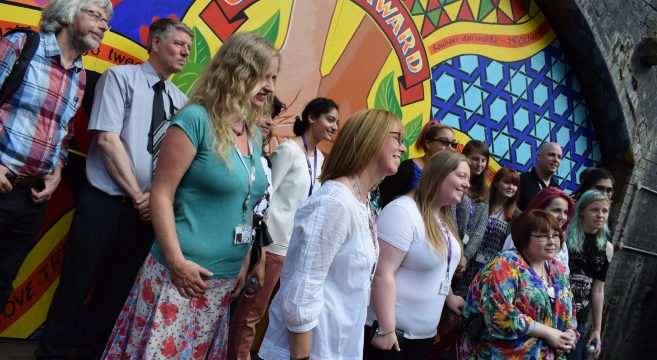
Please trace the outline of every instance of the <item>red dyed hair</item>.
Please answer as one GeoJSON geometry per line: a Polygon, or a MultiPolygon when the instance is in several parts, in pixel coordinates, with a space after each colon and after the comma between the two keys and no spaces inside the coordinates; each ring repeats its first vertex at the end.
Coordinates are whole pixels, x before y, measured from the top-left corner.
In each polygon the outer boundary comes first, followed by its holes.
{"type": "Polygon", "coordinates": [[[431,120],[426,124],[424,125],[414,145],[417,151],[427,151],[426,140],[431,138],[437,133],[444,129],[449,129],[447,130],[453,131],[452,127],[441,123],[437,120],[431,120]]]}
{"type": "MultiPolygon", "coordinates": [[[[492,213],[494,205],[497,201],[498,193],[496,185],[501,182],[509,182],[519,187],[520,177],[518,172],[508,167],[502,167],[495,175],[490,186],[489,216],[492,213]]],[[[517,206],[517,199],[519,195],[519,190],[514,195],[505,202],[504,206],[504,217],[506,221],[510,221],[517,206]]]]}
{"type": "Polygon", "coordinates": [[[561,190],[557,188],[553,187],[549,187],[539,191],[528,205],[525,211],[528,211],[534,209],[544,209],[556,198],[562,198],[567,202],[568,206],[568,216],[566,221],[562,228],[562,232],[566,230],[573,216],[574,212],[575,204],[572,198],[567,194],[561,190]]]}

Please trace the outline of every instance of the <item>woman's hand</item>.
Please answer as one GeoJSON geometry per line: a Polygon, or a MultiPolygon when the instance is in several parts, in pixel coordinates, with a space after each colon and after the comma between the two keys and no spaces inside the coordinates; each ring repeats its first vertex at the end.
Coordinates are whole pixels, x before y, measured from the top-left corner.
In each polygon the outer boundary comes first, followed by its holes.
{"type": "Polygon", "coordinates": [[[174,284],[182,296],[186,298],[197,297],[203,295],[207,289],[207,285],[203,277],[209,277],[213,275],[210,271],[191,261],[184,259],[176,263],[171,267],[171,271],[174,284]]]}
{"type": "Polygon", "coordinates": [[[557,329],[549,328],[547,331],[547,335],[544,339],[548,342],[549,345],[559,353],[568,352],[574,348],[574,341],[576,338],[574,332],[563,332],[557,329]]]}
{"type": "Polygon", "coordinates": [[[456,315],[461,315],[461,312],[464,306],[465,301],[462,297],[457,295],[450,294],[446,296],[446,301],[445,303],[449,310],[456,315]]]}
{"type": "MultiPolygon", "coordinates": [[[[240,270],[236,278],[235,286],[231,292],[229,297],[229,301],[232,301],[236,299],[242,291],[245,284],[247,272],[248,270],[248,265],[247,266],[243,265],[240,270]]],[[[246,260],[245,264],[249,264],[248,263],[248,259],[244,259],[246,260]]],[[[250,254],[250,252],[246,254],[250,254]]]]}
{"type": "Polygon", "coordinates": [[[591,343],[594,340],[596,340],[595,348],[592,354],[592,355],[594,359],[598,359],[599,356],[601,352],[601,343],[600,332],[595,330],[590,334],[590,336],[586,344],[587,348],[591,343]]]}
{"type": "Polygon", "coordinates": [[[387,351],[391,350],[400,351],[399,340],[397,339],[395,331],[394,331],[382,336],[373,336],[370,343],[374,348],[381,350],[387,351]]]}

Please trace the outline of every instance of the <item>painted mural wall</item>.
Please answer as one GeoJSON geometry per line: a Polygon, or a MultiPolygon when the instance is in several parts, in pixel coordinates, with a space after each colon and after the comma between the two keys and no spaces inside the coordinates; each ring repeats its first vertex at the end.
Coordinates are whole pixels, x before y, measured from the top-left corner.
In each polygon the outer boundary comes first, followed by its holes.
{"type": "MultiPolygon", "coordinates": [[[[76,116],[76,131],[71,148],[72,158],[63,181],[50,202],[46,221],[39,236],[39,242],[29,256],[14,284],[15,291],[0,315],[0,337],[31,338],[43,322],[58,279],[62,261],[62,250],[75,208],[75,198],[84,175],[83,166],[90,139],[85,129],[95,81],[99,74],[115,64],[141,63],[148,57],[144,46],[148,25],[156,18],[177,17],[194,29],[195,38],[188,65],[172,80],[182,91],[188,92],[223,41],[236,32],[249,31],[259,33],[282,50],[283,57],[276,93],[289,107],[278,119],[273,131],[279,141],[290,135],[294,116],[300,113],[306,102],[318,95],[333,98],[340,106],[340,116],[343,121],[353,112],[365,108],[384,108],[403,118],[409,157],[421,156],[412,147],[422,126],[431,119],[437,119],[457,129],[457,139],[462,145],[472,138],[489,143],[492,156],[489,172],[490,177],[501,166],[508,166],[522,172],[532,167],[537,146],[546,141],[556,141],[564,148],[564,160],[556,177],[565,190],[574,190],[579,173],[587,166],[596,165],[602,160],[587,106],[579,84],[550,25],[534,0],[114,0],[115,15],[111,20],[112,30],[107,33],[100,48],[84,56],[83,61],[90,74],[83,107],[76,116]]],[[[3,32],[16,26],[36,26],[46,0],[0,0],[0,27],[3,32]]],[[[330,152],[330,144],[321,150],[330,152]]]]}

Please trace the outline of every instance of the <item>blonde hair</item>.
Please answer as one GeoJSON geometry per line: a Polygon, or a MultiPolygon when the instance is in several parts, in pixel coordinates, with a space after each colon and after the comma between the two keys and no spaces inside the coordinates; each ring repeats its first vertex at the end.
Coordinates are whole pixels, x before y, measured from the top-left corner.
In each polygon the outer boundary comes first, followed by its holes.
{"type": "Polygon", "coordinates": [[[340,131],[328,157],[324,164],[320,178],[321,183],[337,178],[361,173],[375,157],[390,136],[390,132],[395,125],[401,127],[401,120],[389,111],[377,109],[368,109],[357,112],[350,117],[340,131]]]}
{"type": "Polygon", "coordinates": [[[215,154],[223,161],[227,162],[228,152],[233,149],[234,142],[232,127],[236,117],[244,117],[251,137],[257,141],[254,123],[271,110],[269,105],[273,100],[273,94],[262,109],[252,109],[251,100],[260,89],[256,88],[261,80],[265,78],[271,62],[274,57],[280,58],[279,52],[261,36],[246,32],[232,35],[221,47],[195,85],[188,103],[195,103],[204,106],[208,114],[209,123],[213,136],[215,154]]]}
{"type": "MultiPolygon", "coordinates": [[[[447,254],[446,240],[433,212],[433,204],[440,191],[444,180],[450,173],[456,170],[461,162],[468,164],[468,160],[463,154],[449,150],[442,150],[431,156],[429,162],[425,165],[417,186],[414,192],[413,197],[420,213],[426,230],[426,241],[440,254],[447,254]]],[[[451,215],[451,205],[444,205],[439,210],[441,217],[460,245],[461,241],[451,215]]]]}

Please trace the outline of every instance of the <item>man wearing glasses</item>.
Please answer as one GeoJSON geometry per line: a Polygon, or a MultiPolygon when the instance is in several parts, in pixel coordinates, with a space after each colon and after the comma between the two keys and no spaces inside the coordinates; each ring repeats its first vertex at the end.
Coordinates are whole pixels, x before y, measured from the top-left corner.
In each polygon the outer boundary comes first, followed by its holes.
{"type": "Polygon", "coordinates": [[[537,166],[529,171],[520,175],[520,185],[518,189],[519,194],[518,203],[519,209],[524,211],[527,206],[539,191],[547,187],[559,187],[554,177],[557,172],[563,157],[562,153],[562,149],[560,145],[554,142],[549,142],[541,145],[536,156],[536,162],[537,166]]]}
{"type": "MultiPolygon", "coordinates": [[[[53,0],[43,10],[40,24],[39,43],[27,69],[16,90],[0,107],[0,255],[0,310],[4,308],[13,290],[12,284],[24,259],[35,244],[36,234],[43,222],[48,200],[60,182],[62,169],[68,158],[68,144],[73,134],[73,117],[81,104],[86,81],[81,55],[90,50],[97,48],[109,27],[107,19],[112,16],[112,6],[110,0],[53,0]]],[[[4,84],[26,45],[27,33],[12,33],[0,39],[0,85],[4,84]]]]}
{"type": "Polygon", "coordinates": [[[189,27],[177,20],[162,17],[150,25],[147,46],[149,58],[145,63],[136,65],[121,65],[110,68],[98,79],[88,129],[93,135],[86,163],[86,174],[89,185],[82,190],[69,234],[69,242],[65,248],[60,283],[55,293],[46,321],[42,340],[36,354],[38,358],[66,358],[72,346],[77,319],[80,315],[85,297],[97,278],[94,293],[85,316],[86,323],[78,351],[78,359],[97,359],[101,357],[112,329],[130,291],[138,271],[152,245],[153,233],[150,221],[149,193],[159,147],[172,116],[188,99],[168,78],[184,69],[191,50],[193,34],[189,27]]]}

